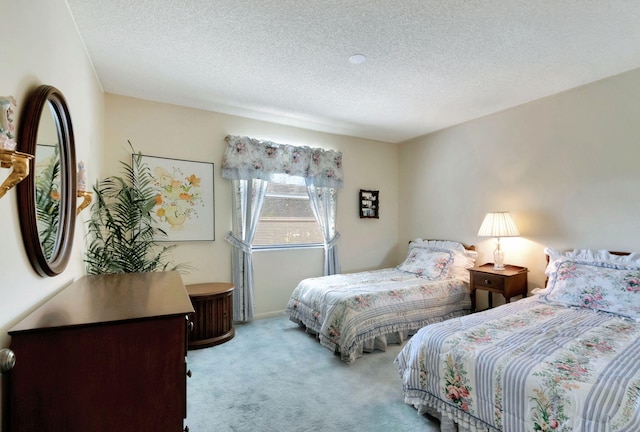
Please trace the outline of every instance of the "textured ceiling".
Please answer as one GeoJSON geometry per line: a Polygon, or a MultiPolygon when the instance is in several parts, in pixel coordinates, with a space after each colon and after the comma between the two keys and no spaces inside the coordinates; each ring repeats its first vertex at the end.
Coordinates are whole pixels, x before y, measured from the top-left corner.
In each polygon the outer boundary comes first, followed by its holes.
{"type": "Polygon", "coordinates": [[[68,4],[105,92],[221,112],[311,129],[396,143],[616,74],[640,67],[640,0],[168,0],[67,0],[68,4]],[[356,52],[367,56],[364,64],[351,64],[347,59],[356,52]]]}

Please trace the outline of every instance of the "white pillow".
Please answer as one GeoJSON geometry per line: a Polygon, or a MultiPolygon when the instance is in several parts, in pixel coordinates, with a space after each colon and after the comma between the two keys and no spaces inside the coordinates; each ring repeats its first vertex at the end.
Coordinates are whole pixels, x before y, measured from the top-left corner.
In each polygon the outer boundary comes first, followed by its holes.
{"type": "Polygon", "coordinates": [[[544,294],[545,300],[552,303],[568,306],[595,309],[631,318],[640,321],[640,267],[636,265],[603,261],[585,261],[572,258],[559,258],[554,261],[554,267],[549,277],[549,282],[544,294]]]}
{"type": "Polygon", "coordinates": [[[452,251],[454,259],[453,263],[450,267],[448,275],[449,278],[459,279],[468,283],[470,280],[468,269],[474,267],[477,256],[477,252],[465,248],[461,243],[452,241],[442,240],[425,240],[418,238],[410,242],[409,248],[415,247],[420,248],[433,247],[445,249],[452,251]]]}
{"type": "Polygon", "coordinates": [[[454,258],[453,252],[445,249],[437,248],[424,248],[412,247],[403,263],[397,267],[398,270],[413,273],[430,280],[436,280],[445,279],[448,275],[450,266],[453,262],[454,258]]]}
{"type": "Polygon", "coordinates": [[[588,262],[598,262],[627,265],[636,266],[640,266],[640,253],[632,253],[628,255],[616,255],[606,250],[582,249],[577,249],[562,252],[552,248],[545,248],[544,252],[549,258],[549,262],[546,268],[545,273],[548,278],[547,287],[553,283],[557,273],[557,267],[559,263],[566,259],[570,259],[588,262]]]}

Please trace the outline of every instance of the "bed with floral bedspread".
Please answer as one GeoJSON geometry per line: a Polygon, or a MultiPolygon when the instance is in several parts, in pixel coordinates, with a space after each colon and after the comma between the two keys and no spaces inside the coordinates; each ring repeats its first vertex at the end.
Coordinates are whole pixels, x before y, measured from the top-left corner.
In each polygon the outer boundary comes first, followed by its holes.
{"type": "Polygon", "coordinates": [[[398,267],[372,271],[311,278],[301,281],[290,297],[286,311],[291,320],[306,327],[308,332],[316,334],[321,344],[338,354],[345,363],[352,363],[366,351],[385,350],[388,343],[400,343],[420,328],[428,324],[468,314],[470,310],[469,281],[467,268],[472,267],[477,253],[456,242],[416,239],[412,240],[406,260],[398,267]]]}
{"type": "Polygon", "coordinates": [[[640,424],[640,254],[617,257],[605,251],[580,250],[562,254],[548,249],[550,260],[547,270],[549,280],[545,290],[534,290],[534,296],[489,310],[424,327],[410,339],[396,359],[403,385],[405,402],[424,412],[436,413],[441,419],[443,429],[453,430],[451,422],[457,424],[460,430],[517,431],[639,431],[640,424]]]}

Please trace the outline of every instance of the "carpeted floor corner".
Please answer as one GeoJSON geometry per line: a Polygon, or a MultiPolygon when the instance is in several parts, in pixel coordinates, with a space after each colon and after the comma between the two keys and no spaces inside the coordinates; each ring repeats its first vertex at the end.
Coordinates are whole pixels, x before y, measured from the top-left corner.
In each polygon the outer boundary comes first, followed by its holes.
{"type": "Polygon", "coordinates": [[[434,432],[439,430],[439,423],[430,417],[417,415],[417,411],[403,402],[400,377],[393,361],[400,350],[401,345],[390,345],[386,351],[367,354],[350,365],[346,365],[297,325],[284,316],[259,320],[246,324],[236,325],[236,337],[221,345],[188,352],[188,365],[193,374],[187,384],[187,418],[185,422],[191,432],[321,432],[329,431],[376,432],[434,432]]]}

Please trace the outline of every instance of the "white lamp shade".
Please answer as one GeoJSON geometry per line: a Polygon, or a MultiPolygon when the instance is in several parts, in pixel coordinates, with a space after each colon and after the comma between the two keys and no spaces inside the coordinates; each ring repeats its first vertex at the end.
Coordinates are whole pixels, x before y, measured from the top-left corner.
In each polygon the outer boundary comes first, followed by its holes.
{"type": "Polygon", "coordinates": [[[499,238],[504,237],[514,237],[520,235],[519,231],[508,212],[494,212],[490,213],[487,213],[478,232],[478,236],[487,237],[495,237],[499,238]]]}

